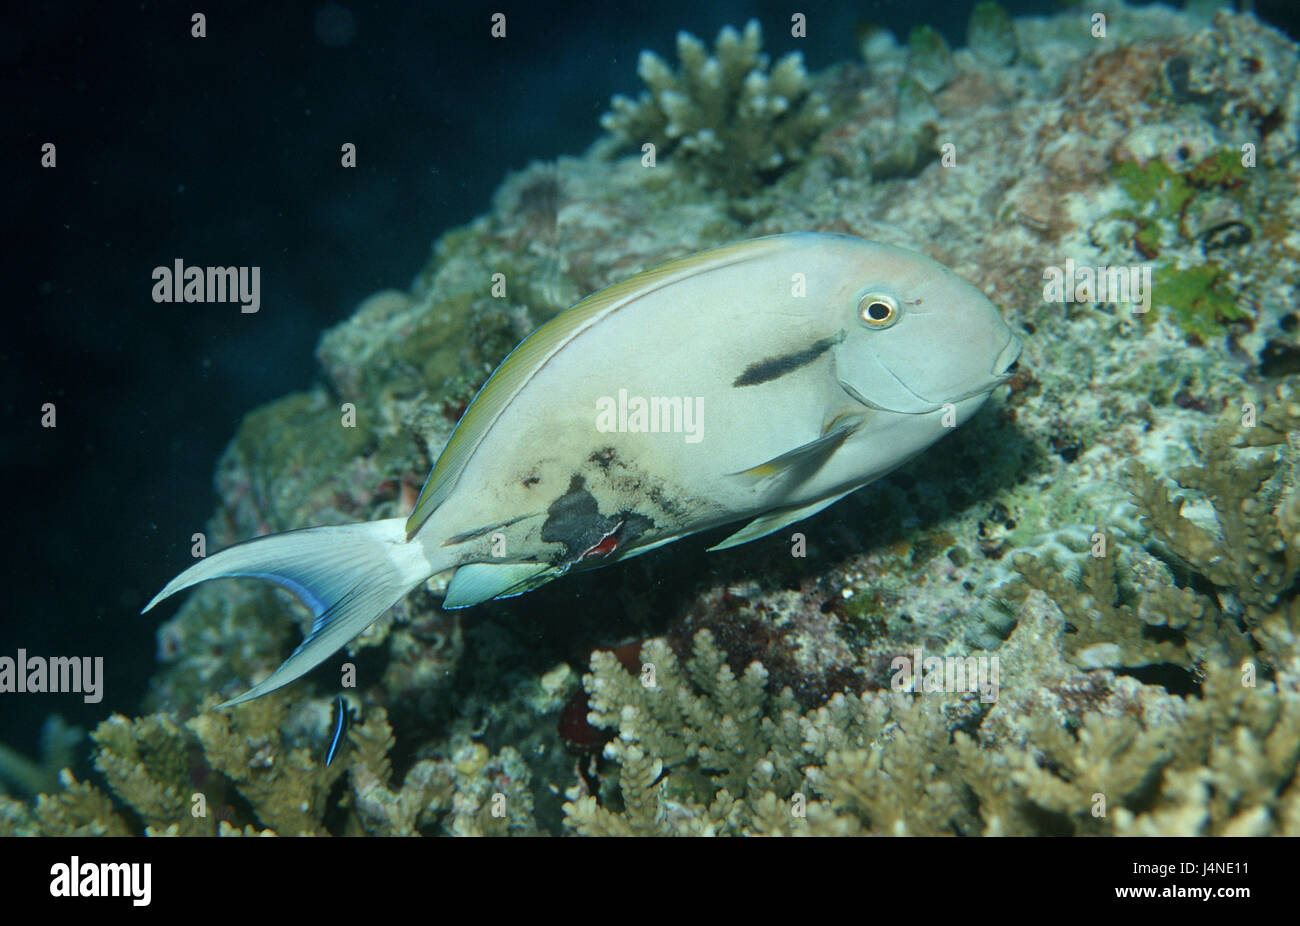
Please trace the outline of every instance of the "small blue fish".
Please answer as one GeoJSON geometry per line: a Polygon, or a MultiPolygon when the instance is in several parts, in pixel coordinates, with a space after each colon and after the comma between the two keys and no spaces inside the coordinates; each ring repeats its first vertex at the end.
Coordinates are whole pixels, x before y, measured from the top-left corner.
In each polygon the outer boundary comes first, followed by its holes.
{"type": "Polygon", "coordinates": [[[334,758],[350,719],[350,710],[341,694],[337,698],[335,709],[335,728],[333,736],[328,752],[325,764],[327,768],[334,758]]]}

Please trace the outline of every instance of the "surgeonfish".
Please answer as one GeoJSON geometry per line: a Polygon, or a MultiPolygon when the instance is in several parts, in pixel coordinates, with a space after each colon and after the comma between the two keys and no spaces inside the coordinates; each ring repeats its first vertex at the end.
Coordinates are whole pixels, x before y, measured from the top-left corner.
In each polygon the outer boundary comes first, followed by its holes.
{"type": "Polygon", "coordinates": [[[429,475],[409,517],[297,530],[253,539],[208,556],[174,578],[146,607],[210,578],[241,576],[268,578],[291,591],[314,613],[307,637],[276,671],[221,707],[251,700],[293,681],[337,651],[420,583],[449,575],[442,607],[461,608],[526,592],[575,570],[604,566],[731,522],[747,522],[711,550],[746,544],[809,517],[900,465],[973,415],[994,389],[1011,377],[1022,346],[995,306],[974,286],[922,254],[849,236],[802,232],[758,238],[671,261],[593,294],[534,331],[507,356],[470,403],[429,475]]]}

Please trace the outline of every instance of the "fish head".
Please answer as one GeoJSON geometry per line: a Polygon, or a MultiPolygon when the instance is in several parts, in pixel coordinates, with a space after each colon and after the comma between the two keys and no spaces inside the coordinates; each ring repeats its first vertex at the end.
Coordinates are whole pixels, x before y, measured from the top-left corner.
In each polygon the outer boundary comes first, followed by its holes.
{"type": "Polygon", "coordinates": [[[1022,344],[991,301],[979,289],[944,266],[921,254],[865,241],[866,247],[857,249],[848,274],[850,281],[840,289],[834,310],[843,318],[834,354],[836,377],[845,391],[867,407],[903,414],[928,414],[950,404],[957,407],[960,421],[972,415],[996,387],[1012,377],[1022,344]]]}

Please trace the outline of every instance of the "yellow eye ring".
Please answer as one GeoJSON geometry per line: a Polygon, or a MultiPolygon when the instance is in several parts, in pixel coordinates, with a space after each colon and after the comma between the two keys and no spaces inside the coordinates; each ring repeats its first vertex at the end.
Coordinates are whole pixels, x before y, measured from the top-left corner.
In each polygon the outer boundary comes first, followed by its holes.
{"type": "Polygon", "coordinates": [[[876,293],[868,293],[859,301],[858,314],[861,321],[869,327],[877,329],[886,328],[894,324],[899,315],[896,301],[887,295],[876,293]]]}

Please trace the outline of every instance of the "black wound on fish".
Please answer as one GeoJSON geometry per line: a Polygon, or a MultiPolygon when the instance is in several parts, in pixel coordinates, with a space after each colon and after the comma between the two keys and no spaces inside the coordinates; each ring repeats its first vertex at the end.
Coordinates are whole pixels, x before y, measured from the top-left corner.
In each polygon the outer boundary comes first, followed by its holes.
{"type": "Polygon", "coordinates": [[[773,380],[792,372],[812,362],[843,339],[845,335],[841,332],[835,336],[821,339],[803,350],[762,360],[748,366],[733,383],[734,388],[759,384],[773,380]]]}
{"type": "Polygon", "coordinates": [[[568,490],[551,504],[541,531],[541,540],[564,545],[564,553],[555,561],[555,565],[569,565],[587,559],[602,558],[629,544],[653,527],[653,521],[644,515],[626,510],[612,517],[602,515],[595,497],[587,490],[585,479],[579,475],[573,475],[568,490]]]}

